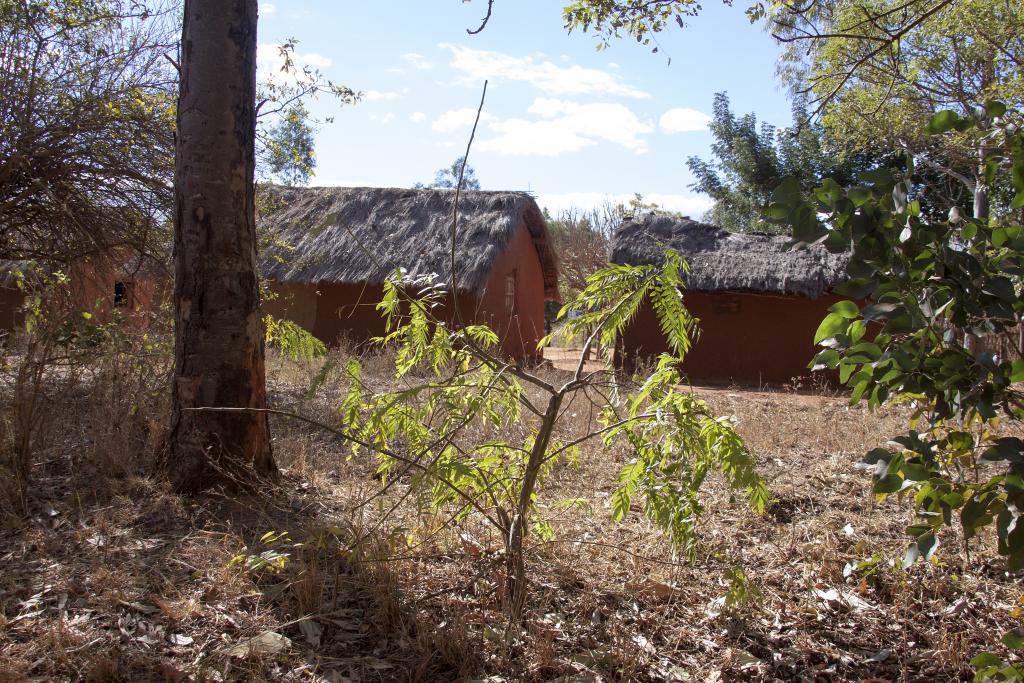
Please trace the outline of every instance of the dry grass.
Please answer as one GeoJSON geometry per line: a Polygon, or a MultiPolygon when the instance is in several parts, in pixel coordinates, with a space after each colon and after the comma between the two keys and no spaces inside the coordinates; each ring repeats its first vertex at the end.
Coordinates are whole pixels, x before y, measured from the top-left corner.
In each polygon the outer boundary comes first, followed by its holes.
{"type": "MultiPolygon", "coordinates": [[[[404,481],[364,506],[380,488],[373,463],[348,458],[344,447],[308,425],[275,419],[275,455],[285,471],[279,487],[260,498],[239,499],[216,493],[181,499],[125,462],[158,441],[163,405],[154,400],[122,430],[98,431],[98,415],[129,400],[98,385],[65,397],[59,445],[37,456],[29,516],[0,534],[0,680],[144,680],[461,681],[499,674],[509,681],[548,681],[563,676],[596,681],[729,680],[961,680],[969,677],[968,659],[1013,625],[1021,592],[1017,576],[1006,573],[989,542],[974,546],[968,562],[956,532],[945,533],[941,563],[896,571],[888,561],[902,557],[909,507],[898,502],[874,503],[866,476],[853,468],[863,452],[888,440],[906,417],[898,411],[871,414],[836,397],[723,389],[698,390],[718,412],[736,415],[740,432],[756,453],[775,500],[765,515],[757,516],[712,482],[697,562],[674,559],[663,535],[635,513],[620,524],[610,522],[609,497],[623,454],[594,446],[582,452],[579,465],[559,464],[541,493],[541,516],[555,528],[556,540],[534,543],[528,555],[529,594],[523,632],[507,637],[501,609],[501,538],[473,517],[454,527],[404,501],[404,481]],[[232,558],[274,550],[290,554],[281,572],[232,566],[232,558]],[[269,632],[287,637],[249,655],[236,647],[269,632]],[[288,531],[288,538],[270,547],[258,540],[268,531],[288,531]],[[846,568],[878,554],[879,562],[850,573],[846,568]]],[[[320,366],[271,360],[270,399],[277,406],[332,423],[345,385],[335,375],[310,399],[305,392],[320,366]]],[[[388,359],[366,356],[367,374],[385,378],[388,359]]],[[[593,413],[580,403],[572,430],[582,432],[593,413]]]]}

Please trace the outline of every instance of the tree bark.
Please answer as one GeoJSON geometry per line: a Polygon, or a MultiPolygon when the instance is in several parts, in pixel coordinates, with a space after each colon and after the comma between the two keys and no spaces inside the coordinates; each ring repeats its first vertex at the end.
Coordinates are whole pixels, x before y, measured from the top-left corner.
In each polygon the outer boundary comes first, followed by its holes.
{"type": "Polygon", "coordinates": [[[190,411],[201,407],[264,408],[266,404],[264,347],[257,278],[254,187],[257,0],[186,0],[184,6],[175,180],[175,274],[174,301],[176,309],[175,365],[167,472],[177,491],[198,491],[218,483],[246,483],[275,473],[266,413],[190,411]]]}

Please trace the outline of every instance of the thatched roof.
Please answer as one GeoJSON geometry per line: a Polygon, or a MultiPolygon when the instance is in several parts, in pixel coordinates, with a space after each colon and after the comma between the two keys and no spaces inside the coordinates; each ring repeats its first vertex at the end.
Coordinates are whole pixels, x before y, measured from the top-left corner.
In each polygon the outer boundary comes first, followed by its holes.
{"type": "MultiPolygon", "coordinates": [[[[450,281],[451,229],[455,191],[448,190],[379,188],[306,188],[272,187],[272,203],[282,205],[260,221],[293,250],[278,253],[285,261],[274,260],[274,253],[263,259],[265,275],[280,282],[311,283],[325,282],[381,284],[398,266],[406,269],[412,277],[436,274],[445,282],[450,281]]],[[[486,285],[493,263],[522,224],[529,230],[541,262],[546,297],[558,299],[556,260],[549,241],[546,223],[536,202],[526,193],[470,191],[460,194],[456,258],[456,271],[459,290],[478,291],[486,285]]]]}
{"type": "Polygon", "coordinates": [[[667,248],[675,249],[689,263],[688,288],[700,291],[743,291],[756,293],[801,295],[814,298],[827,292],[846,278],[847,255],[832,254],[819,244],[791,250],[792,239],[782,236],[731,233],[711,225],[664,215],[649,213],[623,223],[612,238],[610,256],[612,263],[639,265],[659,264],[667,248]]]}

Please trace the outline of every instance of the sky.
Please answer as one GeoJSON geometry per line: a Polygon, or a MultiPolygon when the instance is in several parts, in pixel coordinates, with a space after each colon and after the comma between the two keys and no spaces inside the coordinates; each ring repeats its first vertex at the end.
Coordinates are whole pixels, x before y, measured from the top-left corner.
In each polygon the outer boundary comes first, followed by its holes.
{"type": "Polygon", "coordinates": [[[476,28],[486,12],[486,0],[274,0],[260,3],[258,59],[262,77],[272,76],[280,65],[276,45],[291,38],[297,39],[296,61],[318,68],[325,77],[364,93],[359,104],[343,107],[327,96],[309,104],[317,118],[333,117],[318,129],[316,141],[317,169],[311,185],[407,187],[432,180],[436,171],[464,154],[485,80],[490,83],[469,161],[485,190],[526,190],[554,214],[571,207],[586,210],[608,200],[619,202],[637,193],[667,209],[698,217],[711,205],[710,199],[689,189],[693,179],[685,164],[689,155],[710,158],[711,135],[707,129],[714,93],[726,90],[735,113],[757,112],[758,118],[781,126],[790,123],[790,104],[774,73],[780,50],[760,27],[749,24],[740,2],[734,7],[711,3],[683,29],[673,26],[657,37],[658,53],[629,39],[614,40],[602,51],[595,35],[565,32],[561,0],[496,0],[491,20],[480,35],[467,35],[467,28],[476,28]]]}

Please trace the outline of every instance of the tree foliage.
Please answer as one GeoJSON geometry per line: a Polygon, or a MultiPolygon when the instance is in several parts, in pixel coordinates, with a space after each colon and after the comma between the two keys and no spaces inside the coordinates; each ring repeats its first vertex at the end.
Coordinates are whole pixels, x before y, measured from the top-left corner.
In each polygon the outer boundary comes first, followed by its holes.
{"type": "MultiPolygon", "coordinates": [[[[575,0],[564,7],[563,14],[566,28],[570,30],[579,29],[585,32],[592,30],[600,36],[601,46],[607,46],[612,38],[619,38],[624,34],[643,45],[649,45],[653,39],[653,35],[672,25],[684,27],[686,18],[696,16],[702,6],[695,0],[575,0]]],[[[653,51],[659,51],[656,46],[653,51]]]]}
{"type": "Polygon", "coordinates": [[[697,179],[689,188],[709,195],[715,202],[707,217],[710,222],[732,232],[777,232],[786,230],[786,226],[765,220],[762,215],[775,189],[784,178],[794,178],[805,196],[827,176],[848,187],[860,172],[871,166],[875,155],[861,154],[840,158],[836,155],[833,142],[827,140],[822,125],[811,121],[803,100],[794,101],[791,128],[778,128],[764,121],[759,126],[755,113],[737,117],[732,111],[727,94],[719,93],[715,96],[710,130],[715,140],[712,145],[713,161],[690,157],[686,164],[697,179]]]}
{"type": "Polygon", "coordinates": [[[289,107],[282,115],[278,124],[269,128],[264,135],[260,157],[269,173],[289,185],[306,185],[316,166],[314,143],[314,128],[310,121],[309,112],[300,101],[289,107]]]}
{"type": "MultiPolygon", "coordinates": [[[[180,9],[173,1],[142,3],[125,0],[0,0],[0,257],[64,262],[126,245],[165,262],[170,252],[169,220],[171,209],[177,77],[176,55],[180,28],[180,9]]],[[[260,160],[264,170],[289,182],[305,182],[314,168],[313,139],[315,124],[302,102],[327,93],[343,105],[357,101],[358,93],[325,79],[317,70],[294,63],[295,40],[281,45],[282,69],[258,86],[260,160]]]]}
{"type": "Polygon", "coordinates": [[[325,96],[332,98],[339,107],[358,103],[362,93],[326,78],[317,68],[296,62],[295,56],[298,40],[291,38],[277,47],[281,65],[276,73],[271,74],[258,84],[256,105],[258,126],[256,134],[258,174],[262,177],[271,177],[290,185],[305,185],[316,168],[315,145],[315,134],[319,124],[334,121],[331,117],[321,120],[314,118],[306,107],[307,102],[325,96]]]}
{"type": "MultiPolygon", "coordinates": [[[[911,541],[904,564],[935,553],[941,528],[957,518],[968,541],[994,522],[1000,550],[1014,568],[1024,566],[1024,526],[1018,523],[1024,504],[1024,441],[1000,432],[1000,421],[1024,419],[1024,362],[1017,329],[1024,318],[1024,302],[1019,293],[1024,275],[1024,229],[1019,223],[966,219],[955,213],[944,221],[929,221],[918,200],[907,198],[914,167],[911,163],[906,175],[883,168],[864,174],[857,185],[847,190],[828,180],[816,190],[812,201],[804,201],[793,182],[780,186],[771,209],[774,216],[792,222],[796,239],[806,242],[821,240],[833,251],[852,250],[848,282],[839,290],[852,299],[835,304],[817,331],[815,341],[824,348],[815,358],[814,367],[835,369],[852,391],[851,402],[866,401],[871,408],[894,401],[910,401],[917,407],[907,433],[893,439],[892,446],[868,452],[864,464],[874,475],[874,492],[882,497],[894,494],[913,497],[917,516],[907,530],[911,541]],[[966,339],[1005,336],[1017,352],[1007,358],[973,345],[966,339]]],[[[930,133],[984,137],[991,150],[984,170],[991,178],[1005,173],[1016,190],[1013,206],[1024,207],[1024,135],[1012,124],[986,130],[979,127],[1006,114],[1004,105],[994,102],[975,120],[946,110],[932,118],[930,133]]]]}
{"type": "Polygon", "coordinates": [[[994,124],[985,114],[987,101],[999,98],[1011,111],[1024,104],[1024,86],[1020,66],[1024,61],[1024,5],[1000,0],[941,0],[934,2],[891,0],[831,0],[811,4],[802,12],[780,11],[773,16],[772,31],[789,44],[785,72],[794,88],[806,93],[822,114],[827,132],[843,145],[841,152],[877,149],[878,145],[907,150],[917,156],[917,163],[961,184],[974,197],[968,207],[975,216],[987,217],[994,190],[995,208],[1005,210],[1010,197],[1008,186],[996,188],[983,176],[985,141],[972,135],[929,136],[923,133],[928,120],[941,109],[975,117],[981,129],[994,124]]]}
{"type": "Polygon", "coordinates": [[[436,172],[434,180],[430,184],[418,183],[413,187],[420,189],[425,188],[436,189],[455,189],[461,185],[462,190],[480,190],[481,186],[473,167],[465,163],[465,157],[459,157],[453,161],[451,165],[440,169],[436,172]]]}
{"type": "Polygon", "coordinates": [[[175,72],[168,58],[176,42],[172,10],[151,2],[149,7],[125,0],[0,0],[0,255],[6,258],[41,258],[63,260],[121,245],[132,245],[144,251],[167,246],[166,233],[158,234],[169,210],[173,156],[175,72]]]}

